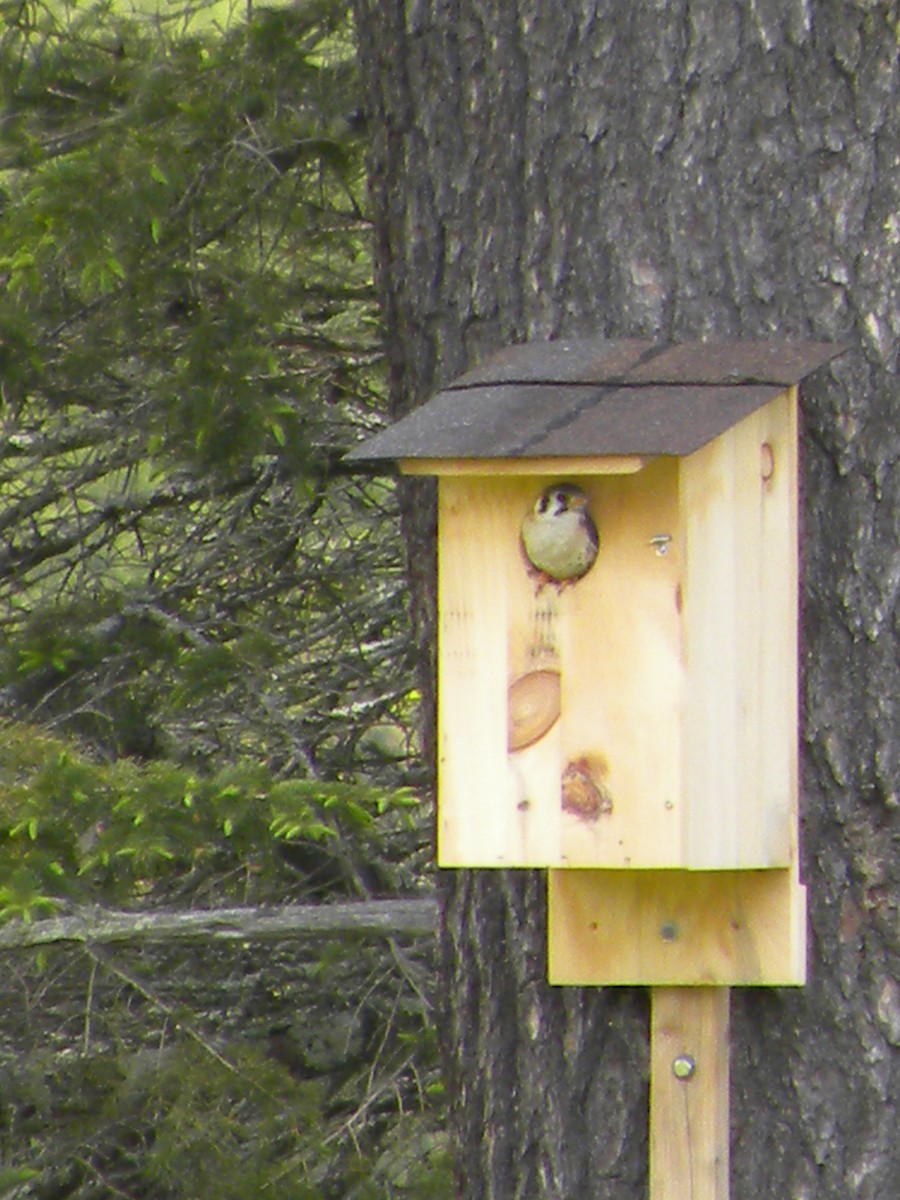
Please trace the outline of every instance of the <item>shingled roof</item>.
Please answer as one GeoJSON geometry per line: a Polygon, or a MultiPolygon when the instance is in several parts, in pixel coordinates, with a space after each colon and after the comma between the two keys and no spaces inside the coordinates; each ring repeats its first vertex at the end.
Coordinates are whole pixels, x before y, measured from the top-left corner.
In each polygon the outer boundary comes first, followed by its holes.
{"type": "Polygon", "coordinates": [[[398,423],[356,446],[346,458],[360,464],[406,459],[470,459],[568,457],[600,455],[686,455],[699,448],[842,351],[840,346],[797,340],[658,343],[647,341],[586,339],[527,343],[506,348],[454,381],[398,423]]]}

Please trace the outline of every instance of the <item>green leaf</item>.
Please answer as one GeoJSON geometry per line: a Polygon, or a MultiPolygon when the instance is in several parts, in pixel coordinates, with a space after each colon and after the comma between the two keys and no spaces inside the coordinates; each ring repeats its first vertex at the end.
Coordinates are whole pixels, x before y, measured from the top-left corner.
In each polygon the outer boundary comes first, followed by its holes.
{"type": "Polygon", "coordinates": [[[0,1195],[8,1194],[16,1190],[19,1185],[37,1177],[41,1174],[40,1170],[25,1166],[13,1167],[0,1166],[0,1195]]]}

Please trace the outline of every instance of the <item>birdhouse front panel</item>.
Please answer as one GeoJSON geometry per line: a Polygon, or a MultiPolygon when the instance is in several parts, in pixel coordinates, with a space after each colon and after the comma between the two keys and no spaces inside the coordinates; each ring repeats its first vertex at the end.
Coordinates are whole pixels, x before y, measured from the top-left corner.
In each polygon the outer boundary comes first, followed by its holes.
{"type": "Polygon", "coordinates": [[[539,462],[484,474],[446,473],[439,480],[439,775],[438,860],[444,866],[539,866],[721,869],[788,866],[796,856],[796,397],[789,389],[691,455],[599,460],[594,473],[551,473],[539,462]],[[587,569],[559,579],[552,574],[554,526],[559,523],[562,543],[571,505],[597,529],[596,557],[587,569]],[[530,514],[543,509],[536,549],[529,558],[530,514]]]}
{"type": "Polygon", "coordinates": [[[683,838],[680,807],[681,639],[678,608],[678,562],[669,535],[659,536],[677,520],[677,469],[674,461],[660,460],[637,473],[566,477],[587,499],[588,510],[601,531],[597,562],[580,580],[559,584],[543,577],[528,560],[522,542],[522,521],[554,482],[553,476],[442,477],[439,484],[439,776],[438,860],[443,865],[673,865],[681,862],[683,838]]]}

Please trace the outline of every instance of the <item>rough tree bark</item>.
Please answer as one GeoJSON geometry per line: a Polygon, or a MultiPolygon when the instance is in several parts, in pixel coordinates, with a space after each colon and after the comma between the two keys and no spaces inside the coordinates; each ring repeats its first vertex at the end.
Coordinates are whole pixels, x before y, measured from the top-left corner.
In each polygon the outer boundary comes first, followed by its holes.
{"type": "MultiPolygon", "coordinates": [[[[889,1200],[900,1179],[897,1098],[900,1094],[900,931],[898,925],[900,766],[900,666],[896,646],[900,584],[900,304],[900,124],[897,3],[855,0],[356,0],[361,52],[374,141],[374,189],[395,409],[399,414],[498,345],[533,338],[598,333],[666,338],[788,334],[849,341],[852,351],[812,379],[804,394],[803,794],[804,873],[810,886],[810,983],[803,992],[752,990],[733,993],[732,1187],[736,1200],[889,1200]]],[[[449,1069],[460,1148],[460,1194],[468,1199],[576,1200],[643,1196],[646,1184],[647,1002],[639,991],[550,989],[545,981],[543,884],[536,873],[460,873],[445,878],[444,964],[449,1069]]],[[[426,489],[411,489],[407,514],[424,660],[432,637],[428,550],[432,518],[426,489]]]]}

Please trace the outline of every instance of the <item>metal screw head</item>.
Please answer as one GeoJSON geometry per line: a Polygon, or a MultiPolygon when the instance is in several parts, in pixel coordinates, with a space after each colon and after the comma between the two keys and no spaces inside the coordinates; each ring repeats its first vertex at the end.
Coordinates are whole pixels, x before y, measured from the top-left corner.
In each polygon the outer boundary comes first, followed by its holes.
{"type": "Polygon", "coordinates": [[[657,555],[662,556],[666,555],[672,538],[669,534],[662,533],[652,536],[649,543],[654,548],[657,555]]]}
{"type": "Polygon", "coordinates": [[[696,1065],[694,1060],[689,1054],[681,1054],[674,1059],[672,1065],[672,1071],[676,1078],[683,1081],[687,1081],[692,1078],[696,1070],[696,1065]]]}

